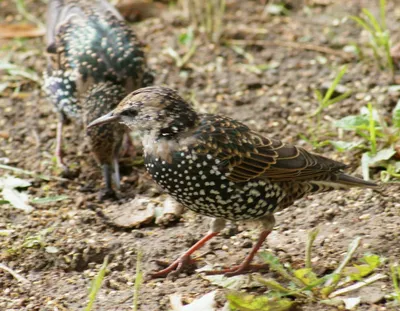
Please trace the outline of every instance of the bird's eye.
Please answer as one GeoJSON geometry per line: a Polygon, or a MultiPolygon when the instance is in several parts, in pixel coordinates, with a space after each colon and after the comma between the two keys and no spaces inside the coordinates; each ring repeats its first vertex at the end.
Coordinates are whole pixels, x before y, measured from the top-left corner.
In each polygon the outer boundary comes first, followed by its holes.
{"type": "Polygon", "coordinates": [[[130,118],[135,118],[138,114],[139,113],[135,110],[131,110],[127,109],[129,110],[125,110],[121,112],[121,115],[123,116],[132,117],[130,118]]]}

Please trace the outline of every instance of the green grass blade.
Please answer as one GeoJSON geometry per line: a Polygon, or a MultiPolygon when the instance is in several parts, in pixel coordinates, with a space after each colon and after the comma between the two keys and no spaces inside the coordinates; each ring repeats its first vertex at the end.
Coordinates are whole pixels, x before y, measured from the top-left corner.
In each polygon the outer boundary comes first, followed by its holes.
{"type": "Polygon", "coordinates": [[[385,43],[384,45],[386,57],[387,59],[387,65],[389,69],[392,73],[393,77],[394,75],[395,69],[394,67],[393,58],[392,58],[389,38],[388,38],[385,43]]]}
{"type": "MultiPolygon", "coordinates": [[[[393,125],[400,130],[400,100],[399,100],[394,108],[392,112],[392,117],[393,125]]],[[[399,135],[400,137],[400,134],[399,135]]]]}
{"type": "Polygon", "coordinates": [[[45,27],[43,23],[37,18],[26,10],[25,4],[24,0],[14,0],[17,9],[19,14],[20,14],[27,20],[43,28],[45,27]]]}
{"type": "Polygon", "coordinates": [[[372,28],[367,24],[365,20],[357,16],[350,16],[350,18],[360,25],[360,26],[366,30],[372,35],[374,32],[373,28],[372,28]]]}
{"type": "Polygon", "coordinates": [[[372,41],[369,45],[371,48],[373,52],[373,55],[376,61],[377,62],[380,69],[384,69],[384,66],[382,65],[381,58],[379,54],[378,47],[377,49],[376,44],[373,44],[371,43],[375,41],[372,41]]]}
{"type": "Polygon", "coordinates": [[[42,79],[37,72],[28,68],[8,62],[4,61],[0,61],[0,70],[5,70],[11,76],[19,76],[30,80],[37,83],[38,84],[42,84],[42,79]]]}
{"type": "Polygon", "coordinates": [[[371,150],[372,154],[376,154],[377,150],[376,135],[375,121],[373,111],[372,103],[370,102],[368,103],[369,119],[369,131],[370,135],[369,140],[371,144],[371,150]]]}
{"type": "Polygon", "coordinates": [[[99,272],[93,281],[91,287],[89,295],[89,301],[84,311],[91,311],[95,301],[98,293],[102,285],[105,275],[108,264],[108,257],[106,256],[100,269],[99,272]]]}
{"type": "Polygon", "coordinates": [[[30,202],[32,203],[39,204],[43,204],[55,202],[64,200],[69,199],[69,196],[65,195],[61,195],[57,196],[52,196],[40,198],[36,198],[31,200],[30,202]]]}
{"type": "Polygon", "coordinates": [[[349,91],[345,92],[345,93],[338,96],[334,98],[329,100],[326,104],[326,107],[328,107],[336,103],[346,99],[350,96],[351,96],[352,92],[353,91],[349,91]]]}
{"type": "Polygon", "coordinates": [[[312,246],[319,232],[319,229],[317,228],[308,233],[308,237],[306,247],[306,259],[305,257],[306,268],[311,269],[312,269],[311,260],[311,258],[312,246]]]}
{"type": "Polygon", "coordinates": [[[323,99],[323,104],[324,108],[327,107],[327,104],[331,97],[337,86],[340,82],[343,76],[346,72],[347,70],[347,66],[343,66],[339,72],[336,76],[334,80],[327,91],[323,99]]]}
{"type": "Polygon", "coordinates": [[[380,0],[380,21],[382,29],[385,30],[387,29],[386,22],[386,12],[385,14],[386,6],[386,0],[380,0]]]}
{"type": "Polygon", "coordinates": [[[178,67],[180,68],[184,66],[191,58],[195,53],[197,49],[197,44],[195,43],[193,43],[190,48],[188,52],[186,53],[185,54],[181,59],[180,65],[178,67]]]}
{"type": "Polygon", "coordinates": [[[323,108],[323,97],[321,92],[317,89],[315,89],[314,92],[318,102],[318,108],[309,116],[313,117],[320,114],[322,112],[323,108]]]}
{"type": "MultiPolygon", "coordinates": [[[[358,237],[352,241],[349,245],[346,255],[342,261],[332,274],[333,275],[341,275],[342,272],[345,267],[351,259],[354,253],[357,249],[359,247],[361,238],[359,237],[358,237]]],[[[330,292],[331,292],[335,289],[338,282],[339,282],[340,278],[335,279],[331,278],[325,283],[324,287],[330,287],[330,292]]],[[[329,293],[326,294],[329,295],[329,293]]]]}
{"type": "Polygon", "coordinates": [[[319,103],[322,103],[323,99],[322,93],[317,89],[315,89],[315,92],[314,90],[316,96],[319,103]]]}
{"type": "Polygon", "coordinates": [[[22,174],[31,176],[35,178],[41,179],[47,181],[53,180],[62,181],[71,181],[68,179],[62,178],[54,176],[45,175],[41,174],[37,174],[36,172],[24,170],[19,168],[3,164],[0,164],[0,169],[13,171],[14,172],[18,174],[22,174]]]}
{"type": "Polygon", "coordinates": [[[260,252],[258,255],[269,265],[271,270],[275,271],[280,274],[283,278],[292,282],[298,286],[298,287],[302,287],[306,285],[298,279],[290,274],[280,262],[279,259],[270,253],[266,252],[260,252]]]}
{"type": "Polygon", "coordinates": [[[397,263],[395,263],[390,265],[391,275],[392,282],[394,290],[393,298],[399,303],[400,303],[400,290],[399,286],[400,270],[397,263]]]}
{"type": "Polygon", "coordinates": [[[371,12],[367,9],[363,8],[362,11],[364,15],[366,15],[369,21],[373,27],[375,31],[375,32],[380,33],[382,32],[382,29],[377,20],[371,12]]]}
{"type": "Polygon", "coordinates": [[[137,253],[136,270],[136,274],[134,286],[133,305],[133,311],[138,311],[138,305],[139,297],[140,287],[143,281],[143,273],[141,269],[142,257],[143,254],[142,254],[141,250],[138,250],[137,253]]]}
{"type": "Polygon", "coordinates": [[[272,279],[265,279],[260,277],[256,277],[256,280],[267,287],[268,289],[276,291],[281,293],[288,294],[292,292],[293,291],[289,289],[280,284],[276,281],[272,279]]]}

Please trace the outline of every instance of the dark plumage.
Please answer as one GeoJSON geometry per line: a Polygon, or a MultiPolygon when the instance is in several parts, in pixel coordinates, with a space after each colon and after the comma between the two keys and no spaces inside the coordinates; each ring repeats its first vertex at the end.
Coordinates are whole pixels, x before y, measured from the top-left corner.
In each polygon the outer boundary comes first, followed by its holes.
{"type": "MultiPolygon", "coordinates": [[[[105,0],[86,1],[68,0],[50,0],[48,5],[47,22],[47,36],[48,65],[45,74],[45,81],[44,88],[58,111],[60,118],[57,135],[57,141],[56,154],[60,165],[64,166],[61,153],[62,131],[62,124],[67,120],[71,119],[81,122],[83,116],[89,122],[116,107],[120,100],[131,91],[152,84],[153,78],[147,67],[141,45],[134,34],[125,23],[119,13],[105,0]]],[[[122,125],[105,125],[100,129],[92,130],[88,132],[94,156],[103,169],[107,190],[111,192],[111,163],[117,164],[118,151],[125,131],[122,125]]],[[[115,184],[119,184],[117,166],[113,166],[117,177],[115,184]]]]}
{"type": "Polygon", "coordinates": [[[302,148],[287,144],[275,139],[269,139],[250,129],[242,123],[227,117],[208,114],[198,114],[172,90],[160,87],[147,87],[133,92],[122,101],[115,110],[91,123],[89,128],[115,120],[139,131],[143,134],[143,143],[145,154],[145,166],[155,181],[171,194],[174,198],[192,210],[201,214],[216,218],[211,228],[211,232],[169,267],[153,275],[164,276],[175,269],[179,270],[193,252],[222,229],[226,219],[235,220],[260,220],[263,225],[263,230],[257,243],[245,261],[237,267],[223,271],[230,275],[241,273],[250,267],[250,262],[265,239],[272,230],[274,223],[273,213],[291,205],[296,200],[308,194],[348,188],[354,186],[375,188],[377,184],[347,175],[342,171],[346,166],[339,162],[308,152],[302,148]]]}
{"type": "MultiPolygon", "coordinates": [[[[111,123],[88,129],[87,133],[91,147],[92,152],[98,164],[102,166],[104,176],[106,185],[106,190],[111,191],[111,176],[114,166],[115,182],[116,185],[119,189],[119,173],[118,156],[121,145],[122,145],[123,135],[126,130],[124,125],[117,123],[111,123]]],[[[103,112],[114,108],[116,103],[120,102],[124,98],[125,90],[122,86],[109,82],[96,84],[86,96],[84,114],[83,118],[85,126],[105,113],[103,112]]]]}

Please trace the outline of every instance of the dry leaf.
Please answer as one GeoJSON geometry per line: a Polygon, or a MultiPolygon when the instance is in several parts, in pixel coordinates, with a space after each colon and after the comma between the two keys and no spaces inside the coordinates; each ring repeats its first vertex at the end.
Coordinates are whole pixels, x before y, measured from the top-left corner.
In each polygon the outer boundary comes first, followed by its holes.
{"type": "Polygon", "coordinates": [[[113,205],[108,208],[105,213],[116,226],[123,228],[137,228],[142,225],[147,224],[154,220],[154,211],[156,204],[149,198],[142,196],[137,196],[135,199],[127,203],[120,205],[113,205]]]}
{"type": "Polygon", "coordinates": [[[30,38],[43,36],[45,33],[45,29],[32,24],[0,24],[0,38],[12,38],[21,37],[30,38]]]}
{"type": "Polygon", "coordinates": [[[179,203],[167,195],[162,205],[162,208],[156,208],[156,219],[155,222],[156,224],[165,226],[169,224],[178,220],[181,216],[184,211],[184,209],[183,205],[179,203]],[[160,212],[157,213],[157,212],[160,209],[160,212]]]}
{"type": "Polygon", "coordinates": [[[173,311],[215,311],[216,304],[215,300],[216,290],[215,290],[204,295],[199,298],[198,298],[191,303],[187,305],[183,305],[181,301],[181,299],[182,299],[180,294],[176,294],[170,295],[170,299],[171,305],[173,311]]]}
{"type": "Polygon", "coordinates": [[[24,192],[20,192],[13,188],[5,188],[2,190],[2,194],[3,198],[16,208],[23,210],[28,213],[32,211],[33,207],[28,204],[29,200],[29,199],[28,195],[24,192]]]}
{"type": "Polygon", "coordinates": [[[123,0],[118,3],[116,7],[124,18],[130,21],[137,21],[142,20],[153,17],[159,17],[162,11],[164,11],[166,7],[163,3],[148,1],[127,0],[123,0]]]}

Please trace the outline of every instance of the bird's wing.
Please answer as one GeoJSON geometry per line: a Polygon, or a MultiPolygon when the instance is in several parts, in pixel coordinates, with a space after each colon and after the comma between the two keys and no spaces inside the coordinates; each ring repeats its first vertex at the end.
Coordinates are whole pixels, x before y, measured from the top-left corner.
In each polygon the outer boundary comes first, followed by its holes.
{"type": "Polygon", "coordinates": [[[124,85],[128,93],[139,87],[148,80],[150,76],[144,77],[144,72],[147,70],[142,46],[130,28],[126,25],[117,11],[105,0],[88,1],[52,0],[49,4],[48,10],[47,33],[47,50],[49,58],[50,69],[71,70],[77,71],[77,85],[78,93],[83,94],[92,84],[108,81],[124,85]]]}
{"type": "Polygon", "coordinates": [[[205,154],[210,154],[214,157],[220,160],[220,169],[229,173],[228,178],[233,181],[238,182],[242,182],[250,180],[254,178],[266,178],[278,181],[297,180],[315,180],[328,175],[335,176],[332,173],[339,171],[346,167],[344,164],[318,155],[312,154],[299,147],[284,143],[279,140],[267,138],[251,130],[245,125],[229,118],[209,115],[204,117],[202,122],[195,134],[198,142],[194,148],[198,153],[205,154]]]}
{"type": "Polygon", "coordinates": [[[72,16],[78,16],[84,19],[86,15],[85,10],[89,8],[98,13],[104,14],[107,12],[109,12],[119,20],[123,20],[123,18],[117,10],[106,0],[83,1],[61,0],[50,0],[48,4],[46,18],[46,38],[47,48],[51,53],[54,49],[54,46],[56,41],[56,37],[59,30],[60,25],[67,23],[72,16]]]}

